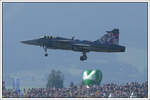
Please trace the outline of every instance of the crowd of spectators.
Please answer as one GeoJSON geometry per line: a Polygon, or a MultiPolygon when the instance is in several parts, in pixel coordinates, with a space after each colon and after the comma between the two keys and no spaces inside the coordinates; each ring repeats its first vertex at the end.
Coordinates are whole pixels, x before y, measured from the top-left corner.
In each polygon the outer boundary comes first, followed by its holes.
{"type": "Polygon", "coordinates": [[[115,98],[128,98],[132,97],[139,98],[148,98],[148,82],[141,83],[141,84],[137,82],[130,82],[132,83],[127,83],[123,85],[118,85],[113,83],[109,84],[105,84],[97,86],[94,85],[88,88],[84,86],[74,86],[67,88],[32,88],[20,90],[8,89],[4,88],[2,94],[4,98],[39,98],[106,98],[110,97],[115,98]]]}

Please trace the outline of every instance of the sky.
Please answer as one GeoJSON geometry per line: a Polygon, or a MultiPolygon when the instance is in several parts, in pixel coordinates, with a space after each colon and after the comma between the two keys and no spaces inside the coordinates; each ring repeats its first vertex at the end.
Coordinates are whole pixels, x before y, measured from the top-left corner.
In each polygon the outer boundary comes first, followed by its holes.
{"type": "Polygon", "coordinates": [[[20,79],[20,86],[23,88],[30,88],[32,87],[37,88],[46,86],[47,78],[52,69],[56,70],[60,70],[64,75],[64,86],[67,87],[70,85],[70,82],[74,82],[76,84],[80,84],[82,80],[82,74],[84,70],[91,69],[98,69],[102,71],[103,76],[102,83],[108,83],[113,82],[117,84],[122,84],[134,81],[139,82],[143,82],[147,81],[148,74],[147,71],[147,30],[147,3],[3,3],[3,67],[3,80],[5,83],[6,88],[12,88],[12,78],[20,79]],[[20,41],[33,39],[38,38],[44,35],[50,35],[63,37],[70,38],[74,35],[76,39],[85,40],[89,40],[93,41],[103,36],[107,32],[115,28],[120,28],[120,37],[119,44],[125,46],[126,46],[126,52],[122,53],[111,53],[93,52],[87,53],[88,58],[85,62],[80,61],[80,56],[83,54],[79,52],[60,50],[54,50],[48,49],[49,56],[45,58],[43,48],[35,46],[22,44],[20,41]]]}

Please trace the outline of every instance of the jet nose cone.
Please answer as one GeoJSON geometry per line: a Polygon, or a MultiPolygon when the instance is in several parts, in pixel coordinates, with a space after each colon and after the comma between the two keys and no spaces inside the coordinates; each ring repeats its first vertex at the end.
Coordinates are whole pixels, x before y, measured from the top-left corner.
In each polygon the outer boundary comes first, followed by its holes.
{"type": "Polygon", "coordinates": [[[21,41],[21,43],[28,44],[28,41],[21,41]]]}
{"type": "Polygon", "coordinates": [[[39,44],[38,40],[29,40],[25,41],[22,41],[20,42],[26,44],[31,45],[39,45],[39,44]]]}

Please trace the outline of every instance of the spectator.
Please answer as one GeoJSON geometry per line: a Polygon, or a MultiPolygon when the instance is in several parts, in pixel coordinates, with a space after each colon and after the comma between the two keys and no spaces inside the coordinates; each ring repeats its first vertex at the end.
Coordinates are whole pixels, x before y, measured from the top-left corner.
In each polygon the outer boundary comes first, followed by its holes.
{"type": "Polygon", "coordinates": [[[143,82],[145,83],[140,84],[136,82],[130,82],[132,83],[127,83],[124,85],[118,85],[113,83],[109,84],[105,84],[101,86],[96,86],[94,85],[89,88],[85,88],[85,86],[81,86],[77,87],[78,86],[74,86],[67,88],[40,88],[24,89],[19,93],[13,89],[9,89],[3,88],[3,92],[2,90],[3,96],[5,98],[21,98],[19,97],[26,98],[76,98],[74,97],[83,98],[106,98],[110,97],[117,98],[127,98],[131,97],[142,98],[148,98],[148,82],[143,82]]]}

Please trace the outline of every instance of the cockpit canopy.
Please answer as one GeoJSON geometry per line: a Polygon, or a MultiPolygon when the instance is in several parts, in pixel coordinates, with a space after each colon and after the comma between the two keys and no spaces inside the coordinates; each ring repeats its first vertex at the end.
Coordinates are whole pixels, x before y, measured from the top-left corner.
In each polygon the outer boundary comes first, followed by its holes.
{"type": "Polygon", "coordinates": [[[52,36],[45,36],[47,35],[43,36],[40,38],[51,39],[56,38],[52,36]]]}

